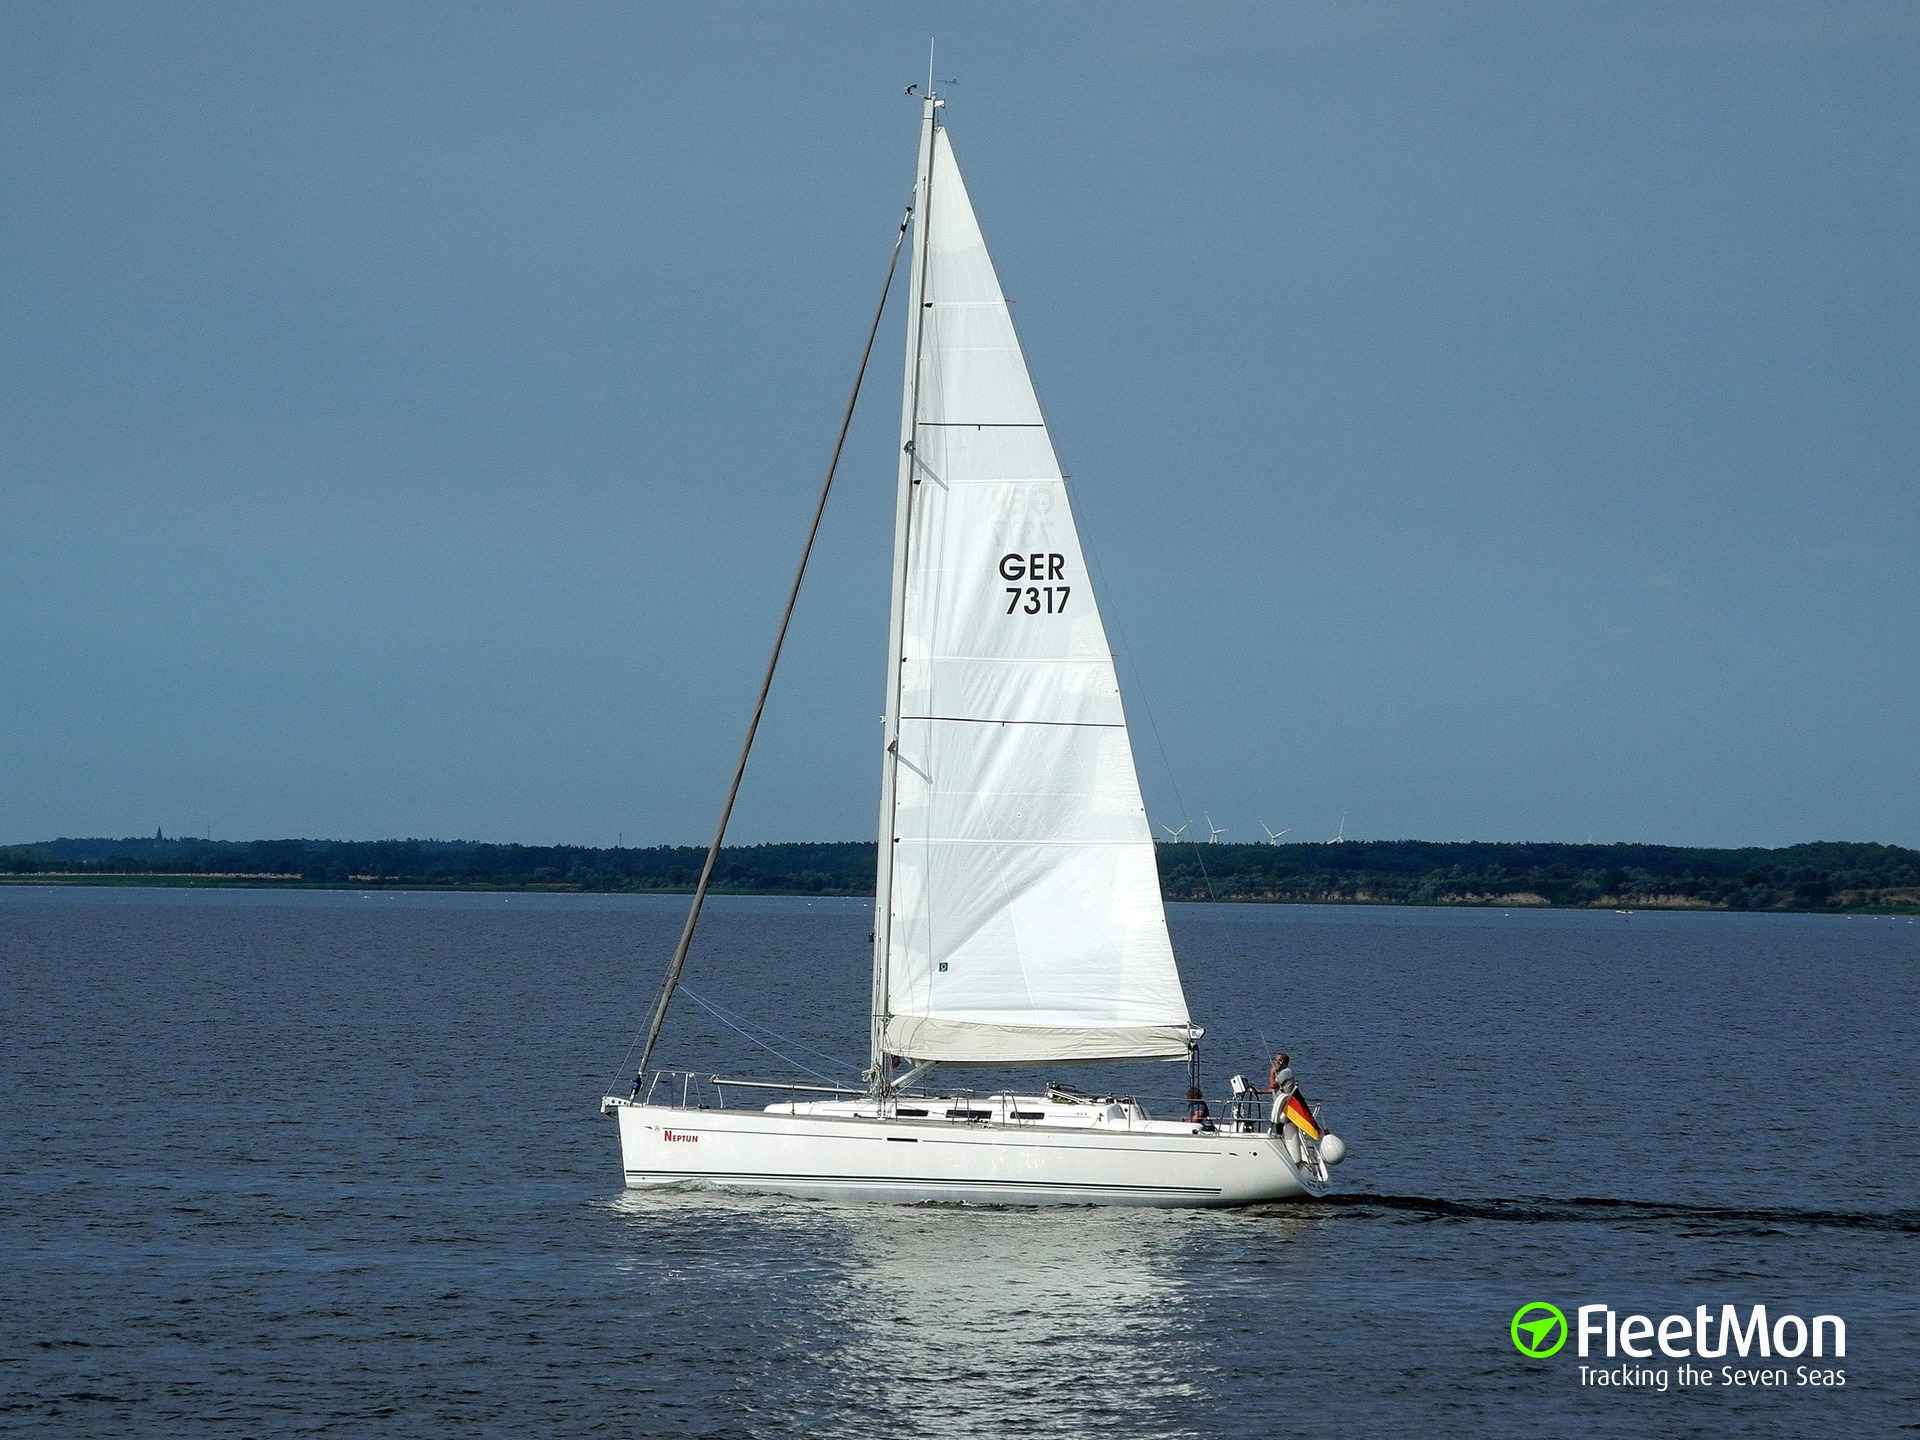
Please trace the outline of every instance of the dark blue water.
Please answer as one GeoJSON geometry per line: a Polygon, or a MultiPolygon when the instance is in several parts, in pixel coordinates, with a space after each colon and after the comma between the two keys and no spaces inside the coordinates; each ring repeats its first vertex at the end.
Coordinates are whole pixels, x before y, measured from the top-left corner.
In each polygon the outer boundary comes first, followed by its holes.
{"type": "MultiPolygon", "coordinates": [[[[1352,1149],[1332,1202],[1221,1213],[865,1207],[710,1194],[624,1195],[611,1125],[594,1111],[644,1010],[684,909],[679,899],[0,889],[0,1248],[0,1429],[52,1436],[187,1435],[1883,1435],[1920,1425],[1920,1060],[1920,926],[1905,919],[1184,906],[1172,915],[1213,1092],[1280,1045],[1352,1149]],[[1729,1302],[1847,1320],[1844,1389],[1609,1391],[1581,1385],[1574,1355],[1524,1360],[1507,1339],[1513,1310],[1532,1299],[1660,1315],[1729,1302]]],[[[784,1034],[788,1056],[826,1071],[863,1057],[868,913],[861,901],[718,900],[689,973],[695,994],[784,1034]]],[[[664,1059],[751,1073],[785,1070],[696,1004],[681,1006],[664,1059]]],[[[1181,1067],[1139,1067],[1114,1077],[1142,1095],[1173,1094],[1181,1067]]]]}

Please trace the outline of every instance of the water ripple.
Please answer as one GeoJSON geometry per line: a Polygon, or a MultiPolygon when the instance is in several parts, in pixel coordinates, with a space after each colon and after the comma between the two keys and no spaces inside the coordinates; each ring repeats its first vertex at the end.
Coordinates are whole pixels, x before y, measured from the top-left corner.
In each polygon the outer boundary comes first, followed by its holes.
{"type": "Polygon", "coordinates": [[[1669,1224],[1696,1230],[1702,1226],[1747,1230],[1793,1227],[1911,1234],[1920,1233],[1920,1208],[1879,1212],[1812,1209],[1792,1207],[1729,1207],[1590,1197],[1542,1197],[1458,1199],[1359,1193],[1328,1196],[1319,1203],[1342,1214],[1367,1215],[1384,1213],[1436,1220],[1461,1220],[1530,1223],[1669,1224]]]}

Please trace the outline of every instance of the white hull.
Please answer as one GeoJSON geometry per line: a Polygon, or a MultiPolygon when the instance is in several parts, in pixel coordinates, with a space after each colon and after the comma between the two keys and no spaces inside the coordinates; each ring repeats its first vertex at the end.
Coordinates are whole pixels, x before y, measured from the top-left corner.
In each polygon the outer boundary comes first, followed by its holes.
{"type": "Polygon", "coordinates": [[[1189,1125],[1107,1113],[1078,1124],[863,1117],[784,1105],[768,1110],[703,1109],[650,1105],[608,1096],[602,1108],[617,1117],[627,1187],[706,1186],[826,1199],[895,1203],[941,1202],[992,1205],[1111,1205],[1220,1208],[1322,1194],[1325,1171],[1309,1147],[1296,1159],[1288,1150],[1289,1133],[1202,1132],[1189,1125]]]}

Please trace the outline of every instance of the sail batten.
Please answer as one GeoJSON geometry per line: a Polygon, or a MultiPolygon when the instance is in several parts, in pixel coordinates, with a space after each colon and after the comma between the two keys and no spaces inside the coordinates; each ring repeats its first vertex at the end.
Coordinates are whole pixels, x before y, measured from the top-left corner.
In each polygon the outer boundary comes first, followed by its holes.
{"type": "Polygon", "coordinates": [[[993,266],[943,128],[932,131],[910,340],[906,447],[913,475],[897,560],[902,578],[882,841],[887,847],[876,1030],[887,1053],[951,1066],[1182,1057],[1189,1051],[1189,1016],[1167,933],[1154,854],[1112,661],[1061,472],[993,266]]]}

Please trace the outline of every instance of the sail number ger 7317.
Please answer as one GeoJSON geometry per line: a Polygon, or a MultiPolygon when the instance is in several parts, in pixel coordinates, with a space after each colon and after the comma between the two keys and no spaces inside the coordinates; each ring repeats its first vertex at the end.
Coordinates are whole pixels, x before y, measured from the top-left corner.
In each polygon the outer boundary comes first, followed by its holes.
{"type": "MultiPolygon", "coordinates": [[[[1064,579],[1065,555],[1058,552],[1014,553],[1002,555],[998,567],[1000,578],[1011,581],[1024,580],[1044,581],[1064,579]]],[[[1071,589],[1068,585],[1013,585],[1005,588],[1009,599],[1006,613],[1047,614],[1064,612],[1071,589]]]]}

